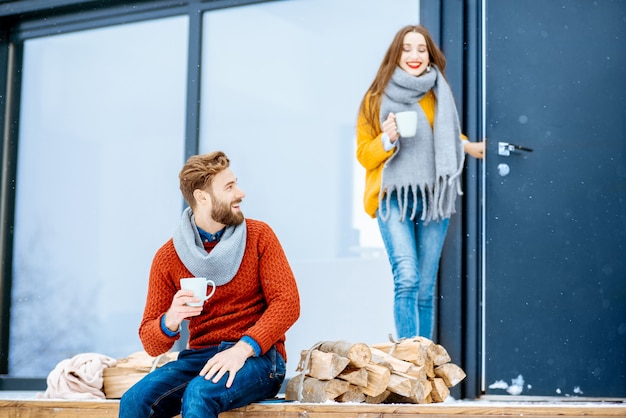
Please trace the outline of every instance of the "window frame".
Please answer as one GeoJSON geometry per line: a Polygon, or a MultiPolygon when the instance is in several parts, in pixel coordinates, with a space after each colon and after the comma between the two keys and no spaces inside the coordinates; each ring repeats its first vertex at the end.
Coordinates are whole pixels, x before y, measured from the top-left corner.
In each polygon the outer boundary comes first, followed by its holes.
{"type": "Polygon", "coordinates": [[[9,367],[10,319],[13,276],[13,234],[15,215],[17,160],[19,145],[21,77],[23,66],[23,50],[25,41],[36,38],[117,25],[126,24],[168,17],[186,15],[189,20],[185,126],[185,159],[199,151],[200,77],[202,45],[202,17],[204,12],[219,9],[264,3],[277,0],[193,0],[184,1],[174,0],[150,0],[146,1],[116,0],[16,0],[12,1],[0,1],[0,61],[7,64],[0,67],[0,124],[3,133],[0,151],[0,373],[0,390],[44,390],[46,386],[45,378],[21,378],[11,377],[9,367]]]}

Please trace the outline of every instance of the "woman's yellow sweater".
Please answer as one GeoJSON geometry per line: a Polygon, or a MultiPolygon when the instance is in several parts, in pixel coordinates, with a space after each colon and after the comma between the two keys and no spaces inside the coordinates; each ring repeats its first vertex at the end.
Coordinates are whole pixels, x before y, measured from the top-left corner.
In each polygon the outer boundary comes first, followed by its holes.
{"type": "MultiPolygon", "coordinates": [[[[366,170],[365,177],[364,204],[364,208],[367,214],[374,218],[379,204],[379,195],[384,163],[392,156],[396,149],[394,148],[385,152],[382,139],[382,129],[379,122],[372,128],[362,112],[358,117],[357,127],[356,131],[357,135],[357,148],[356,153],[358,161],[366,170]]],[[[436,100],[434,95],[431,89],[419,102],[432,128],[434,123],[436,100]]]]}
{"type": "MultiPolygon", "coordinates": [[[[357,135],[357,159],[366,171],[365,175],[364,208],[367,214],[374,218],[379,204],[379,195],[384,163],[392,156],[397,148],[393,148],[389,151],[385,151],[382,139],[382,129],[379,122],[372,128],[362,112],[358,117],[357,127],[356,131],[357,135]]],[[[431,89],[419,102],[421,107],[432,128],[434,124],[434,119],[436,103],[436,99],[431,89]]],[[[462,133],[461,138],[468,139],[462,133]]]]}

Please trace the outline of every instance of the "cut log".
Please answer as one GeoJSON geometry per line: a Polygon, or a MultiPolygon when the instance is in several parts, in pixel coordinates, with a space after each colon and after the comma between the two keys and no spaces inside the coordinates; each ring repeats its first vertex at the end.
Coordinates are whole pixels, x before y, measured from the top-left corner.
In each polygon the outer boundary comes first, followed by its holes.
{"type": "Polygon", "coordinates": [[[432,390],[432,385],[430,381],[426,380],[422,380],[417,383],[416,387],[414,392],[410,398],[411,399],[415,400],[415,403],[429,403],[431,402],[430,398],[430,394],[432,390]]]}
{"type": "Polygon", "coordinates": [[[419,380],[427,380],[428,378],[425,366],[421,366],[413,365],[413,366],[406,374],[419,380]]]}
{"type": "Polygon", "coordinates": [[[438,366],[434,370],[435,376],[442,378],[448,387],[452,387],[456,385],[463,380],[466,376],[465,372],[458,366],[453,363],[449,363],[438,366]]]}
{"type": "Polygon", "coordinates": [[[431,340],[427,338],[423,337],[416,337],[415,340],[420,342],[422,346],[423,350],[426,355],[432,362],[436,366],[441,365],[452,361],[448,353],[444,347],[438,344],[436,344],[431,340]]]}
{"type": "Polygon", "coordinates": [[[369,363],[371,359],[371,351],[369,345],[362,343],[355,343],[355,344],[342,340],[337,341],[329,341],[321,343],[321,345],[317,349],[323,352],[332,352],[349,359],[351,367],[358,368],[363,367],[369,363]]]}
{"type": "Polygon", "coordinates": [[[449,354],[446,349],[442,346],[438,344],[435,344],[434,347],[433,352],[433,356],[432,358],[434,366],[439,366],[447,363],[451,361],[451,358],[449,354]]]}
{"type": "Polygon", "coordinates": [[[365,403],[372,404],[378,404],[382,403],[388,398],[391,393],[390,391],[386,390],[384,392],[377,396],[372,396],[366,395],[365,398],[365,403]]]}
{"type": "Polygon", "coordinates": [[[317,350],[312,350],[310,356],[308,367],[308,370],[300,370],[299,367],[305,367],[308,351],[302,351],[300,365],[296,371],[300,371],[304,372],[309,376],[321,380],[329,380],[338,376],[346,367],[349,364],[349,360],[334,353],[328,353],[317,350]]]}
{"type": "Polygon", "coordinates": [[[420,379],[426,379],[426,375],[423,366],[418,366],[412,362],[401,360],[378,349],[371,346],[372,358],[372,362],[380,365],[389,364],[392,368],[393,371],[405,373],[420,379]]]}
{"type": "Polygon", "coordinates": [[[445,382],[442,378],[435,378],[431,381],[432,387],[431,393],[432,401],[437,403],[444,402],[447,397],[449,396],[450,392],[445,382]]]}
{"type": "Polygon", "coordinates": [[[346,368],[336,377],[346,381],[354,385],[363,387],[367,386],[368,382],[368,372],[366,368],[359,368],[355,369],[351,368],[346,368]]]}
{"type": "Polygon", "coordinates": [[[416,390],[416,386],[420,381],[407,375],[401,375],[395,372],[391,373],[390,380],[387,389],[393,393],[403,396],[407,397],[411,397],[416,390]]]}
{"type": "Polygon", "coordinates": [[[419,366],[425,364],[426,355],[421,342],[413,339],[406,339],[396,343],[390,342],[386,343],[374,344],[372,347],[380,350],[398,359],[414,363],[419,366]]]}
{"type": "Polygon", "coordinates": [[[375,397],[383,393],[387,388],[391,375],[391,371],[386,367],[371,363],[368,363],[365,367],[368,373],[368,384],[362,389],[364,394],[375,397]]]}
{"type": "Polygon", "coordinates": [[[371,362],[378,364],[384,363],[388,363],[392,367],[394,371],[407,372],[412,365],[412,363],[396,358],[381,350],[374,347],[370,347],[371,352],[372,356],[371,362]]]}
{"type": "Polygon", "coordinates": [[[362,388],[354,385],[350,385],[348,391],[336,398],[336,401],[345,403],[346,402],[350,402],[361,403],[366,401],[366,395],[362,392],[362,388]]]}
{"type": "Polygon", "coordinates": [[[436,377],[435,373],[434,372],[434,364],[433,359],[427,356],[425,360],[425,364],[423,365],[424,369],[425,372],[428,377],[432,379],[432,378],[436,377]]]}
{"type": "Polygon", "coordinates": [[[413,403],[418,404],[431,403],[431,398],[430,393],[432,390],[432,386],[430,381],[421,381],[417,383],[417,384],[413,393],[409,396],[403,396],[392,392],[389,396],[385,401],[385,403],[413,403]]]}
{"type": "Polygon", "coordinates": [[[334,400],[341,395],[348,391],[350,384],[344,380],[335,379],[323,381],[310,377],[305,376],[303,380],[301,374],[290,379],[285,390],[285,399],[303,402],[318,403],[334,400]]]}

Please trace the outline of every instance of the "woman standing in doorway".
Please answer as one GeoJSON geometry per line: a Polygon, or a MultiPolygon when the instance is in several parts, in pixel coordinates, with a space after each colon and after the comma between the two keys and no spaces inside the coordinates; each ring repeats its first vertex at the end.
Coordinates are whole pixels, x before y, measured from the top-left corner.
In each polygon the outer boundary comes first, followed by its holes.
{"type": "Polygon", "coordinates": [[[461,134],[457,111],[452,93],[444,75],[446,59],[424,26],[409,25],[397,32],[387,51],[375,77],[360,105],[357,127],[357,159],[366,170],[364,204],[366,212],[377,220],[391,266],[394,280],[394,318],[398,338],[409,338],[417,335],[432,339],[434,311],[434,291],[439,262],[450,216],[454,212],[456,197],[461,193],[461,178],[465,152],[477,158],[483,158],[484,142],[470,142],[461,134]],[[417,111],[417,129],[414,136],[400,138],[395,114],[402,111],[417,111]]]}

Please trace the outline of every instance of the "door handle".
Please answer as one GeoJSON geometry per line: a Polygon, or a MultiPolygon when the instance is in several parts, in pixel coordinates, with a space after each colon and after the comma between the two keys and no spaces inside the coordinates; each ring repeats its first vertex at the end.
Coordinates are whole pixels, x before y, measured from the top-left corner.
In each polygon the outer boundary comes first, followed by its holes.
{"type": "Polygon", "coordinates": [[[533,152],[533,149],[526,147],[513,144],[505,142],[498,142],[498,155],[505,156],[509,156],[512,150],[513,151],[518,151],[533,152]]]}

